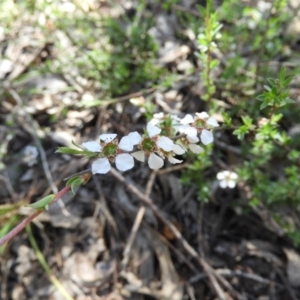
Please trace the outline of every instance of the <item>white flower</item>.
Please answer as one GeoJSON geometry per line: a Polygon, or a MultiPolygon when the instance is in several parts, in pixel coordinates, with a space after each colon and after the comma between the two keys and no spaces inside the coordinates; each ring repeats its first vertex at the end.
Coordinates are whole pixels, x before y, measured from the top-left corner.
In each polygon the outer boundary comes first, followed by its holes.
{"type": "Polygon", "coordinates": [[[218,127],[219,125],[217,121],[213,118],[209,116],[206,112],[203,112],[199,113],[195,113],[196,117],[195,116],[195,121],[199,120],[200,119],[204,121],[205,121],[206,124],[211,126],[212,127],[218,127]]]}
{"type": "Polygon", "coordinates": [[[199,138],[197,136],[197,130],[196,128],[189,125],[183,125],[179,128],[179,132],[186,135],[186,136],[179,139],[177,143],[183,148],[186,149],[184,150],[190,149],[193,153],[198,154],[202,152],[203,152],[203,148],[198,145],[195,144],[199,142],[199,138]]]}
{"type": "Polygon", "coordinates": [[[175,159],[174,156],[177,155],[181,155],[185,153],[185,151],[181,146],[174,144],[173,147],[172,151],[168,153],[165,153],[165,155],[168,159],[170,163],[175,164],[180,163],[183,161],[181,160],[175,159]]]}
{"type": "Polygon", "coordinates": [[[176,134],[178,131],[178,127],[179,129],[181,119],[176,115],[172,115],[164,114],[162,111],[161,113],[157,113],[153,115],[153,117],[149,122],[150,124],[155,125],[159,125],[170,118],[171,120],[171,125],[170,127],[174,130],[174,134],[176,134]]]}
{"type": "Polygon", "coordinates": [[[143,138],[140,142],[138,148],[142,150],[131,153],[133,157],[142,162],[144,162],[146,157],[149,157],[148,164],[151,169],[158,169],[162,167],[164,163],[163,159],[154,152],[161,154],[163,152],[171,152],[174,146],[174,142],[167,137],[163,136],[159,136],[161,129],[158,127],[148,122],[147,126],[147,130],[148,136],[143,138]]]}
{"type": "MultiPolygon", "coordinates": [[[[164,150],[165,151],[170,151],[173,149],[173,145],[174,145],[173,141],[167,137],[163,136],[159,136],[156,140],[156,146],[164,150]]],[[[148,123],[147,126],[147,131],[150,138],[156,137],[161,131],[161,129],[156,126],[155,126],[150,123],[148,123]]]]}
{"type": "Polygon", "coordinates": [[[200,112],[202,113],[196,113],[194,118],[193,119],[192,115],[188,114],[181,120],[182,127],[180,127],[179,131],[188,135],[195,135],[195,130],[201,132],[200,136],[201,142],[205,145],[207,145],[213,142],[213,136],[212,132],[207,129],[210,129],[216,127],[220,126],[219,125],[215,119],[211,117],[205,112],[200,112]],[[191,133],[187,133],[188,130],[191,133]],[[187,127],[190,126],[191,128],[187,127]],[[191,124],[193,125],[188,125],[191,124]]]}
{"type": "Polygon", "coordinates": [[[127,153],[123,153],[123,151],[132,151],[134,146],[139,143],[141,139],[140,135],[136,132],[133,132],[128,135],[122,138],[119,143],[115,139],[117,134],[103,134],[99,136],[100,144],[94,141],[90,141],[82,144],[83,147],[89,151],[98,153],[103,156],[92,163],[92,174],[105,174],[110,171],[111,168],[110,161],[114,161],[118,170],[122,171],[126,171],[134,167],[134,160],[132,156],[127,153]]]}
{"type": "Polygon", "coordinates": [[[231,189],[235,187],[236,186],[236,182],[238,178],[238,175],[234,172],[229,171],[225,170],[227,171],[222,171],[217,174],[217,178],[220,182],[219,183],[220,187],[225,189],[226,188],[231,188],[231,189]]]}
{"type": "Polygon", "coordinates": [[[37,163],[37,158],[39,153],[36,147],[34,146],[28,145],[24,148],[23,153],[24,154],[23,161],[30,167],[37,163]]]}

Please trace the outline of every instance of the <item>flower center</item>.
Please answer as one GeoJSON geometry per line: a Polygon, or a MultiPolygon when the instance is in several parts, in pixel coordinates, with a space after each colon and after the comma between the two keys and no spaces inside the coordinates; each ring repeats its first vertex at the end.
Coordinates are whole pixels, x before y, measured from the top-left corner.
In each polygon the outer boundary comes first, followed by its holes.
{"type": "Polygon", "coordinates": [[[146,152],[153,152],[155,148],[155,141],[154,141],[150,138],[145,138],[142,143],[142,149],[146,152]]]}
{"type": "Polygon", "coordinates": [[[195,122],[195,126],[197,129],[201,129],[205,127],[206,123],[203,119],[197,119],[195,122]]]}
{"type": "Polygon", "coordinates": [[[118,154],[118,147],[113,143],[109,143],[105,145],[103,149],[103,153],[105,157],[109,158],[114,157],[118,154]]]}

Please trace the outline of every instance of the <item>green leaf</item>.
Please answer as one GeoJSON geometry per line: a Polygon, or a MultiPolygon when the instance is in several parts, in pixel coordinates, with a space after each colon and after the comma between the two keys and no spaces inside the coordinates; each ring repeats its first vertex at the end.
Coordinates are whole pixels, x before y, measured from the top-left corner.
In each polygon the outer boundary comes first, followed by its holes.
{"type": "Polygon", "coordinates": [[[261,101],[265,100],[265,96],[266,95],[262,94],[256,97],[259,101],[261,101]]]}
{"type": "Polygon", "coordinates": [[[197,5],[197,9],[199,10],[200,14],[202,14],[204,17],[206,14],[206,8],[200,5],[197,5]]]}
{"type": "Polygon", "coordinates": [[[72,148],[66,147],[59,147],[57,151],[55,152],[58,153],[68,154],[75,155],[81,155],[85,154],[83,150],[77,150],[72,148]]]}
{"type": "Polygon", "coordinates": [[[266,101],[265,101],[261,104],[260,109],[261,110],[262,110],[268,106],[270,104],[266,101]]]}
{"type": "Polygon", "coordinates": [[[52,202],[52,200],[56,197],[54,196],[56,195],[52,194],[50,195],[49,195],[34,203],[26,205],[26,206],[38,209],[42,208],[46,208],[48,205],[48,204],[52,202]]]}
{"type": "Polygon", "coordinates": [[[71,185],[71,189],[73,194],[75,195],[75,189],[83,183],[85,181],[82,179],[78,178],[72,182],[71,185]]]}
{"type": "Polygon", "coordinates": [[[284,99],[283,103],[284,101],[284,104],[291,104],[295,103],[295,100],[289,98],[285,98],[287,99],[284,99]]]}
{"type": "Polygon", "coordinates": [[[290,84],[294,77],[289,77],[287,78],[286,78],[282,84],[285,88],[286,87],[290,84]]]}
{"type": "Polygon", "coordinates": [[[79,175],[75,175],[75,176],[71,178],[66,182],[66,186],[70,186],[72,183],[74,181],[80,178],[80,176],[79,175]]]}
{"type": "Polygon", "coordinates": [[[279,76],[280,83],[284,83],[286,74],[286,70],[285,67],[282,67],[280,71],[279,76]]]}
{"type": "Polygon", "coordinates": [[[271,86],[273,86],[277,84],[275,79],[271,78],[268,78],[268,82],[269,82],[271,86]]]}
{"type": "Polygon", "coordinates": [[[252,124],[252,119],[248,116],[243,116],[241,117],[243,122],[246,126],[251,126],[252,124]]]}

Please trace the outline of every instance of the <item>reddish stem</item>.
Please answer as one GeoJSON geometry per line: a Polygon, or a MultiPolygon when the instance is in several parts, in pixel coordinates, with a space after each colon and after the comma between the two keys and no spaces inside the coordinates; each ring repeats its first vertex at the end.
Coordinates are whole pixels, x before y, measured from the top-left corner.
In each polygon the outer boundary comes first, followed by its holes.
{"type": "MultiPolygon", "coordinates": [[[[3,237],[0,240],[0,246],[2,246],[3,245],[14,237],[22,230],[34,219],[46,209],[44,208],[40,208],[42,209],[37,210],[26,218],[15,227],[3,237]]],[[[71,186],[67,186],[57,193],[52,201],[49,205],[53,204],[54,203],[60,198],[68,192],[71,188],[71,186]]]]}

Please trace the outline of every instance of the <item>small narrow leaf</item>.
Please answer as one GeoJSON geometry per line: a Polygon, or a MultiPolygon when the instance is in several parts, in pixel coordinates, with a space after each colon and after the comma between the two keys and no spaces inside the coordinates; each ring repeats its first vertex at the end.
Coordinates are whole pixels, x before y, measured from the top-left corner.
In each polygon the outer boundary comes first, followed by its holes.
{"type": "Polygon", "coordinates": [[[75,174],[75,176],[71,178],[66,182],[66,186],[70,186],[74,181],[80,178],[80,176],[78,175],[76,176],[75,174]]]}
{"type": "Polygon", "coordinates": [[[80,150],[73,149],[68,147],[59,147],[57,151],[55,152],[58,153],[68,154],[75,155],[83,155],[84,153],[84,151],[80,150]]]}
{"type": "Polygon", "coordinates": [[[84,181],[85,180],[79,178],[75,180],[71,183],[71,189],[74,195],[75,195],[75,189],[83,183],[84,181]]]}
{"type": "Polygon", "coordinates": [[[283,83],[285,79],[286,73],[286,71],[285,67],[282,67],[280,71],[279,78],[280,82],[283,83]]]}
{"type": "Polygon", "coordinates": [[[54,196],[56,195],[53,194],[49,195],[34,203],[27,205],[26,206],[38,209],[43,208],[47,208],[49,203],[51,203],[51,201],[56,197],[54,196]]]}
{"type": "Polygon", "coordinates": [[[72,144],[77,147],[83,150],[83,148],[75,142],[72,140],[72,144]]]}

